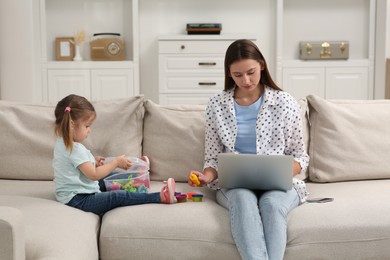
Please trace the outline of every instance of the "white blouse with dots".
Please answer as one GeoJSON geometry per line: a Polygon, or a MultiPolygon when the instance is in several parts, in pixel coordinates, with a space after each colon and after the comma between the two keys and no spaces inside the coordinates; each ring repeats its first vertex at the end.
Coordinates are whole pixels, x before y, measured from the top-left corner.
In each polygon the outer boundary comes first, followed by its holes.
{"type": "MultiPolygon", "coordinates": [[[[300,107],[298,103],[291,95],[286,92],[275,90],[266,86],[263,96],[264,100],[257,119],[256,126],[256,153],[270,155],[292,155],[301,167],[302,172],[308,167],[309,157],[304,148],[302,125],[300,114],[300,107]]],[[[234,89],[227,91],[223,91],[210,99],[206,109],[205,156],[205,161],[204,168],[211,167],[217,170],[217,155],[224,152],[231,153],[239,153],[234,149],[237,135],[237,125],[234,107],[234,89]]],[[[293,186],[296,190],[300,198],[301,203],[305,202],[308,195],[305,183],[293,177],[293,186]]],[[[211,189],[219,189],[218,179],[208,185],[211,189]]]]}

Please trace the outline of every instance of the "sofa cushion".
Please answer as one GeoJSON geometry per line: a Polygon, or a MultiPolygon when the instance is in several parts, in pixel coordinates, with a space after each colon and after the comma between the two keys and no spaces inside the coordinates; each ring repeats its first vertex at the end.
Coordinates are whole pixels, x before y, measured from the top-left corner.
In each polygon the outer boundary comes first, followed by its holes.
{"type": "MultiPolygon", "coordinates": [[[[0,141],[2,148],[0,151],[0,178],[5,179],[48,180],[53,180],[52,160],[52,156],[55,139],[54,128],[54,105],[48,105],[28,104],[6,101],[0,101],[0,141]]],[[[143,97],[134,97],[129,99],[93,102],[97,113],[97,118],[93,126],[92,131],[85,143],[88,148],[96,155],[108,156],[124,154],[137,156],[141,154],[143,102],[143,97]]]]}
{"type": "Polygon", "coordinates": [[[333,202],[325,203],[306,203],[291,211],[288,216],[288,237],[285,260],[306,259],[354,259],[358,260],[373,259],[388,259],[390,255],[390,211],[389,205],[390,201],[390,180],[367,180],[363,181],[328,183],[307,183],[307,187],[310,193],[310,198],[327,197],[335,198],[333,202]]]}
{"type": "MultiPolygon", "coordinates": [[[[23,214],[25,234],[24,233],[25,241],[26,259],[61,259],[65,260],[72,259],[86,259],[95,260],[99,258],[97,241],[100,221],[99,216],[92,213],[87,213],[77,209],[49,200],[19,196],[0,196],[0,206],[14,207],[20,210],[23,214]]],[[[4,209],[0,207],[0,210],[4,209]]]]}
{"type": "Polygon", "coordinates": [[[25,233],[24,226],[23,215],[21,211],[15,208],[11,207],[6,207],[0,206],[0,255],[2,260],[25,260],[25,233]]]}
{"type": "MultiPolygon", "coordinates": [[[[301,110],[300,113],[302,121],[303,138],[306,152],[308,152],[309,146],[309,129],[308,110],[308,106],[307,99],[299,99],[298,101],[301,110]]],[[[295,177],[299,179],[304,180],[308,179],[309,175],[309,170],[307,167],[306,170],[295,176],[295,177]]]]}
{"type": "Polygon", "coordinates": [[[390,144],[389,140],[390,132],[390,100],[328,100],[315,96],[307,96],[310,108],[310,119],[311,123],[310,134],[310,146],[309,151],[310,159],[309,168],[310,180],[317,182],[331,182],[353,180],[375,179],[390,178],[390,144]]]}
{"type": "Polygon", "coordinates": [[[0,195],[15,195],[33,197],[47,199],[51,200],[56,201],[55,192],[55,185],[53,181],[39,180],[10,180],[0,179],[0,195]]]}
{"type": "MultiPolygon", "coordinates": [[[[240,259],[238,252],[232,237],[230,229],[229,214],[227,210],[217,204],[215,200],[215,192],[207,188],[201,188],[195,189],[183,183],[177,183],[176,190],[182,192],[195,191],[204,193],[203,202],[188,202],[169,205],[163,204],[149,204],[118,208],[110,211],[103,216],[99,243],[100,255],[102,260],[137,259],[157,259],[161,260],[182,259],[214,259],[235,260],[240,259]]],[[[153,181],[152,186],[152,191],[159,191],[162,186],[161,182],[157,183],[153,181]]]]}
{"type": "Polygon", "coordinates": [[[204,116],[205,110],[205,106],[196,105],[170,106],[160,106],[149,100],[145,102],[145,111],[143,141],[143,154],[149,156],[151,163],[151,180],[165,180],[170,177],[174,177],[176,181],[186,181],[189,170],[202,170],[204,162],[204,134],[205,120],[204,116]]]}
{"type": "Polygon", "coordinates": [[[143,105],[144,99],[142,95],[128,98],[116,100],[100,101],[93,102],[97,115],[97,117],[92,127],[92,132],[84,142],[94,155],[100,155],[106,157],[124,155],[137,157],[141,156],[142,148],[142,136],[144,109],[143,105]]]}

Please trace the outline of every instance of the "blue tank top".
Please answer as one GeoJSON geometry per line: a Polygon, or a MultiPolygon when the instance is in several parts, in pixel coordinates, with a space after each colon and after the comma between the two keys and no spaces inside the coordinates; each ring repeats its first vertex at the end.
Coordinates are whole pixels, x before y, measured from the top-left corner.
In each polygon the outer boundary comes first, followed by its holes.
{"type": "Polygon", "coordinates": [[[256,154],[256,123],[259,112],[263,102],[263,96],[261,96],[256,102],[248,106],[242,106],[238,104],[234,101],[234,105],[235,109],[238,131],[235,145],[235,150],[240,153],[251,154],[256,154]]]}

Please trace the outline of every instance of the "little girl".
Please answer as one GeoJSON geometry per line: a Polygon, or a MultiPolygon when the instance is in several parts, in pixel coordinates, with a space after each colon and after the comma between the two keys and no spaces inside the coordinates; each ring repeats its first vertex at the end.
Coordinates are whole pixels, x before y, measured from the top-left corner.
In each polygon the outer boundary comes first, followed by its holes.
{"type": "Polygon", "coordinates": [[[54,151],[53,165],[54,171],[54,180],[56,188],[56,196],[57,200],[65,204],[79,209],[101,215],[112,209],[117,207],[149,203],[163,203],[170,204],[176,202],[175,193],[175,182],[173,178],[168,178],[167,185],[162,188],[161,192],[149,193],[133,193],[123,190],[119,190],[103,192],[99,190],[99,180],[110,174],[114,169],[118,168],[127,169],[131,166],[131,162],[127,159],[125,155],[119,156],[105,164],[100,156],[94,157],[92,154],[81,142],[86,139],[91,130],[91,126],[96,117],[96,113],[94,107],[88,100],[83,97],[75,95],[69,95],[58,102],[55,111],[55,132],[58,137],[55,144],[54,151]]]}

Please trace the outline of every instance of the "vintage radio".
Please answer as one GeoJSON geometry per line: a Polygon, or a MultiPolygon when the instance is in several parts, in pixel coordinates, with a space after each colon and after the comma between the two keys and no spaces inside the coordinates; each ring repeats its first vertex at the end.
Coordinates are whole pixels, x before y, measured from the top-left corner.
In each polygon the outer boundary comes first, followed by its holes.
{"type": "Polygon", "coordinates": [[[317,60],[348,59],[349,55],[349,45],[348,41],[337,41],[311,42],[300,42],[299,51],[300,59],[305,60],[317,60]]]}
{"type": "Polygon", "coordinates": [[[116,33],[97,33],[92,36],[95,37],[91,40],[90,44],[91,60],[98,61],[116,61],[125,59],[125,42],[121,39],[120,34],[116,33]]]}

